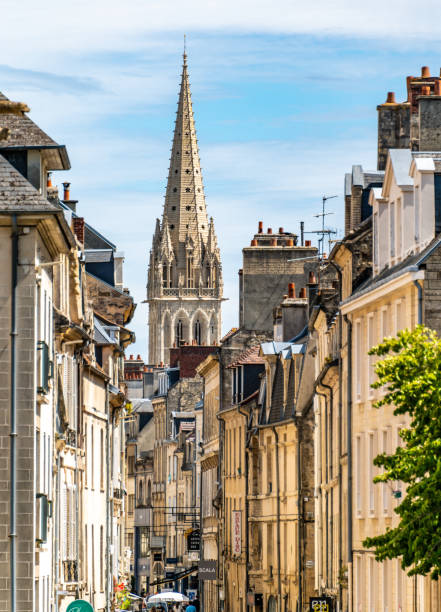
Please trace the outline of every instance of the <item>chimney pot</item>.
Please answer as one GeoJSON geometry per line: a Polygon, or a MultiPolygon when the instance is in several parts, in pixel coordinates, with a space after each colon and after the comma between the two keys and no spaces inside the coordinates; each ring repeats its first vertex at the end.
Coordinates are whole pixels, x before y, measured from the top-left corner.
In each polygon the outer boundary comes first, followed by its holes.
{"type": "Polygon", "coordinates": [[[51,188],[52,186],[51,176],[51,172],[48,172],[47,177],[47,187],[51,188]]]}
{"type": "Polygon", "coordinates": [[[251,246],[258,246],[258,242],[257,239],[253,239],[252,241],[251,239],[251,246]]]}
{"type": "Polygon", "coordinates": [[[269,227],[267,230],[268,235],[269,234],[272,234],[272,228],[269,227]]]}
{"type": "Polygon", "coordinates": [[[434,90],[434,95],[439,96],[441,96],[441,80],[437,80],[435,81],[434,90]]]}
{"type": "Polygon", "coordinates": [[[69,201],[70,199],[70,184],[69,182],[65,182],[63,183],[64,191],[63,200],[65,201],[69,201]]]}
{"type": "Polygon", "coordinates": [[[430,78],[430,70],[428,66],[423,66],[421,70],[421,77],[424,78],[430,78]]]}
{"type": "Polygon", "coordinates": [[[307,297],[306,292],[306,287],[305,289],[304,287],[300,289],[299,297],[303,299],[305,299],[307,297]]]}
{"type": "Polygon", "coordinates": [[[317,284],[317,283],[314,272],[312,271],[309,272],[308,284],[317,284]]]}
{"type": "Polygon", "coordinates": [[[277,246],[277,239],[273,238],[272,240],[271,238],[271,246],[277,246]]]}
{"type": "Polygon", "coordinates": [[[295,282],[294,284],[293,282],[288,284],[288,297],[291,298],[295,298],[295,282]]]}
{"type": "Polygon", "coordinates": [[[141,356],[139,353],[137,356],[137,360],[141,360],[141,356]]]}
{"type": "Polygon", "coordinates": [[[421,89],[421,95],[424,96],[430,96],[430,86],[423,86],[421,89]]]}
{"type": "Polygon", "coordinates": [[[279,234],[283,234],[284,233],[284,229],[283,227],[279,227],[279,234]]]}
{"type": "Polygon", "coordinates": [[[134,359],[134,355],[132,353],[130,356],[130,360],[133,360],[134,359]]]}
{"type": "Polygon", "coordinates": [[[258,223],[258,233],[263,233],[263,223],[264,222],[260,221],[258,223]]]}
{"type": "Polygon", "coordinates": [[[310,247],[311,245],[311,240],[305,240],[305,245],[306,247],[310,247]]]}
{"type": "Polygon", "coordinates": [[[388,92],[387,95],[386,103],[389,104],[395,104],[396,102],[395,96],[395,92],[388,92]]]}
{"type": "Polygon", "coordinates": [[[287,239],[285,243],[287,247],[293,247],[294,245],[293,239],[287,239]]]}

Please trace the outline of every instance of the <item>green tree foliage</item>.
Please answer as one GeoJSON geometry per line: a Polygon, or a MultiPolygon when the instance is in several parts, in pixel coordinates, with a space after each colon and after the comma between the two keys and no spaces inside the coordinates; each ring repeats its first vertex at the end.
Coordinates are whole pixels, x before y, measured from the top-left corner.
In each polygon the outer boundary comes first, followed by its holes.
{"type": "Polygon", "coordinates": [[[376,364],[377,381],[373,384],[374,388],[385,387],[386,393],[375,405],[378,409],[385,405],[394,405],[394,415],[410,414],[411,426],[399,432],[404,444],[391,455],[381,454],[374,459],[374,465],[383,468],[383,473],[375,477],[374,482],[402,481],[407,486],[403,501],[394,511],[401,517],[398,526],[392,529],[388,528],[384,534],[365,539],[363,546],[374,549],[377,561],[401,557],[402,569],[409,569],[408,575],[429,575],[436,580],[441,573],[441,342],[435,331],[419,326],[412,331],[406,330],[399,332],[396,338],[387,338],[379,345],[371,349],[370,354],[382,357],[376,364]]]}

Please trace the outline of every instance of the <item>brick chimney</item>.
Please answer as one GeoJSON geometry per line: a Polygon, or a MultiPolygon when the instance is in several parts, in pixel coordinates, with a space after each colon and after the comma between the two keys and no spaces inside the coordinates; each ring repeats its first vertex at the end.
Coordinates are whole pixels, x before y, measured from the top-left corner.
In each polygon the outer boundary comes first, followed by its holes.
{"type": "Polygon", "coordinates": [[[73,217],[72,220],[73,227],[73,231],[79,242],[83,245],[84,245],[85,226],[85,221],[83,217],[73,217]]]}

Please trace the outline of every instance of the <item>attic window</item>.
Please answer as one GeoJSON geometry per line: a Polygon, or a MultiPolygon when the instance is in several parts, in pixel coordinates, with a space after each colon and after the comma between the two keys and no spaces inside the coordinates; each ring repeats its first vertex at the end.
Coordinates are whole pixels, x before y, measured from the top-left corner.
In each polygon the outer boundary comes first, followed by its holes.
{"type": "Polygon", "coordinates": [[[186,189],[187,194],[188,193],[190,192],[190,188],[188,186],[186,189]]]}

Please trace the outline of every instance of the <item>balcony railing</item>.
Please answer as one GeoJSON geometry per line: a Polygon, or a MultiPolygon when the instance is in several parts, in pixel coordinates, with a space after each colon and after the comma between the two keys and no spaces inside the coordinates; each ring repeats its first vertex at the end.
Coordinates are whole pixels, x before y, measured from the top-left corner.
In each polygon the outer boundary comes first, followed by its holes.
{"type": "Polygon", "coordinates": [[[78,565],[76,560],[64,560],[63,563],[64,581],[65,583],[78,582],[78,565]]]}

